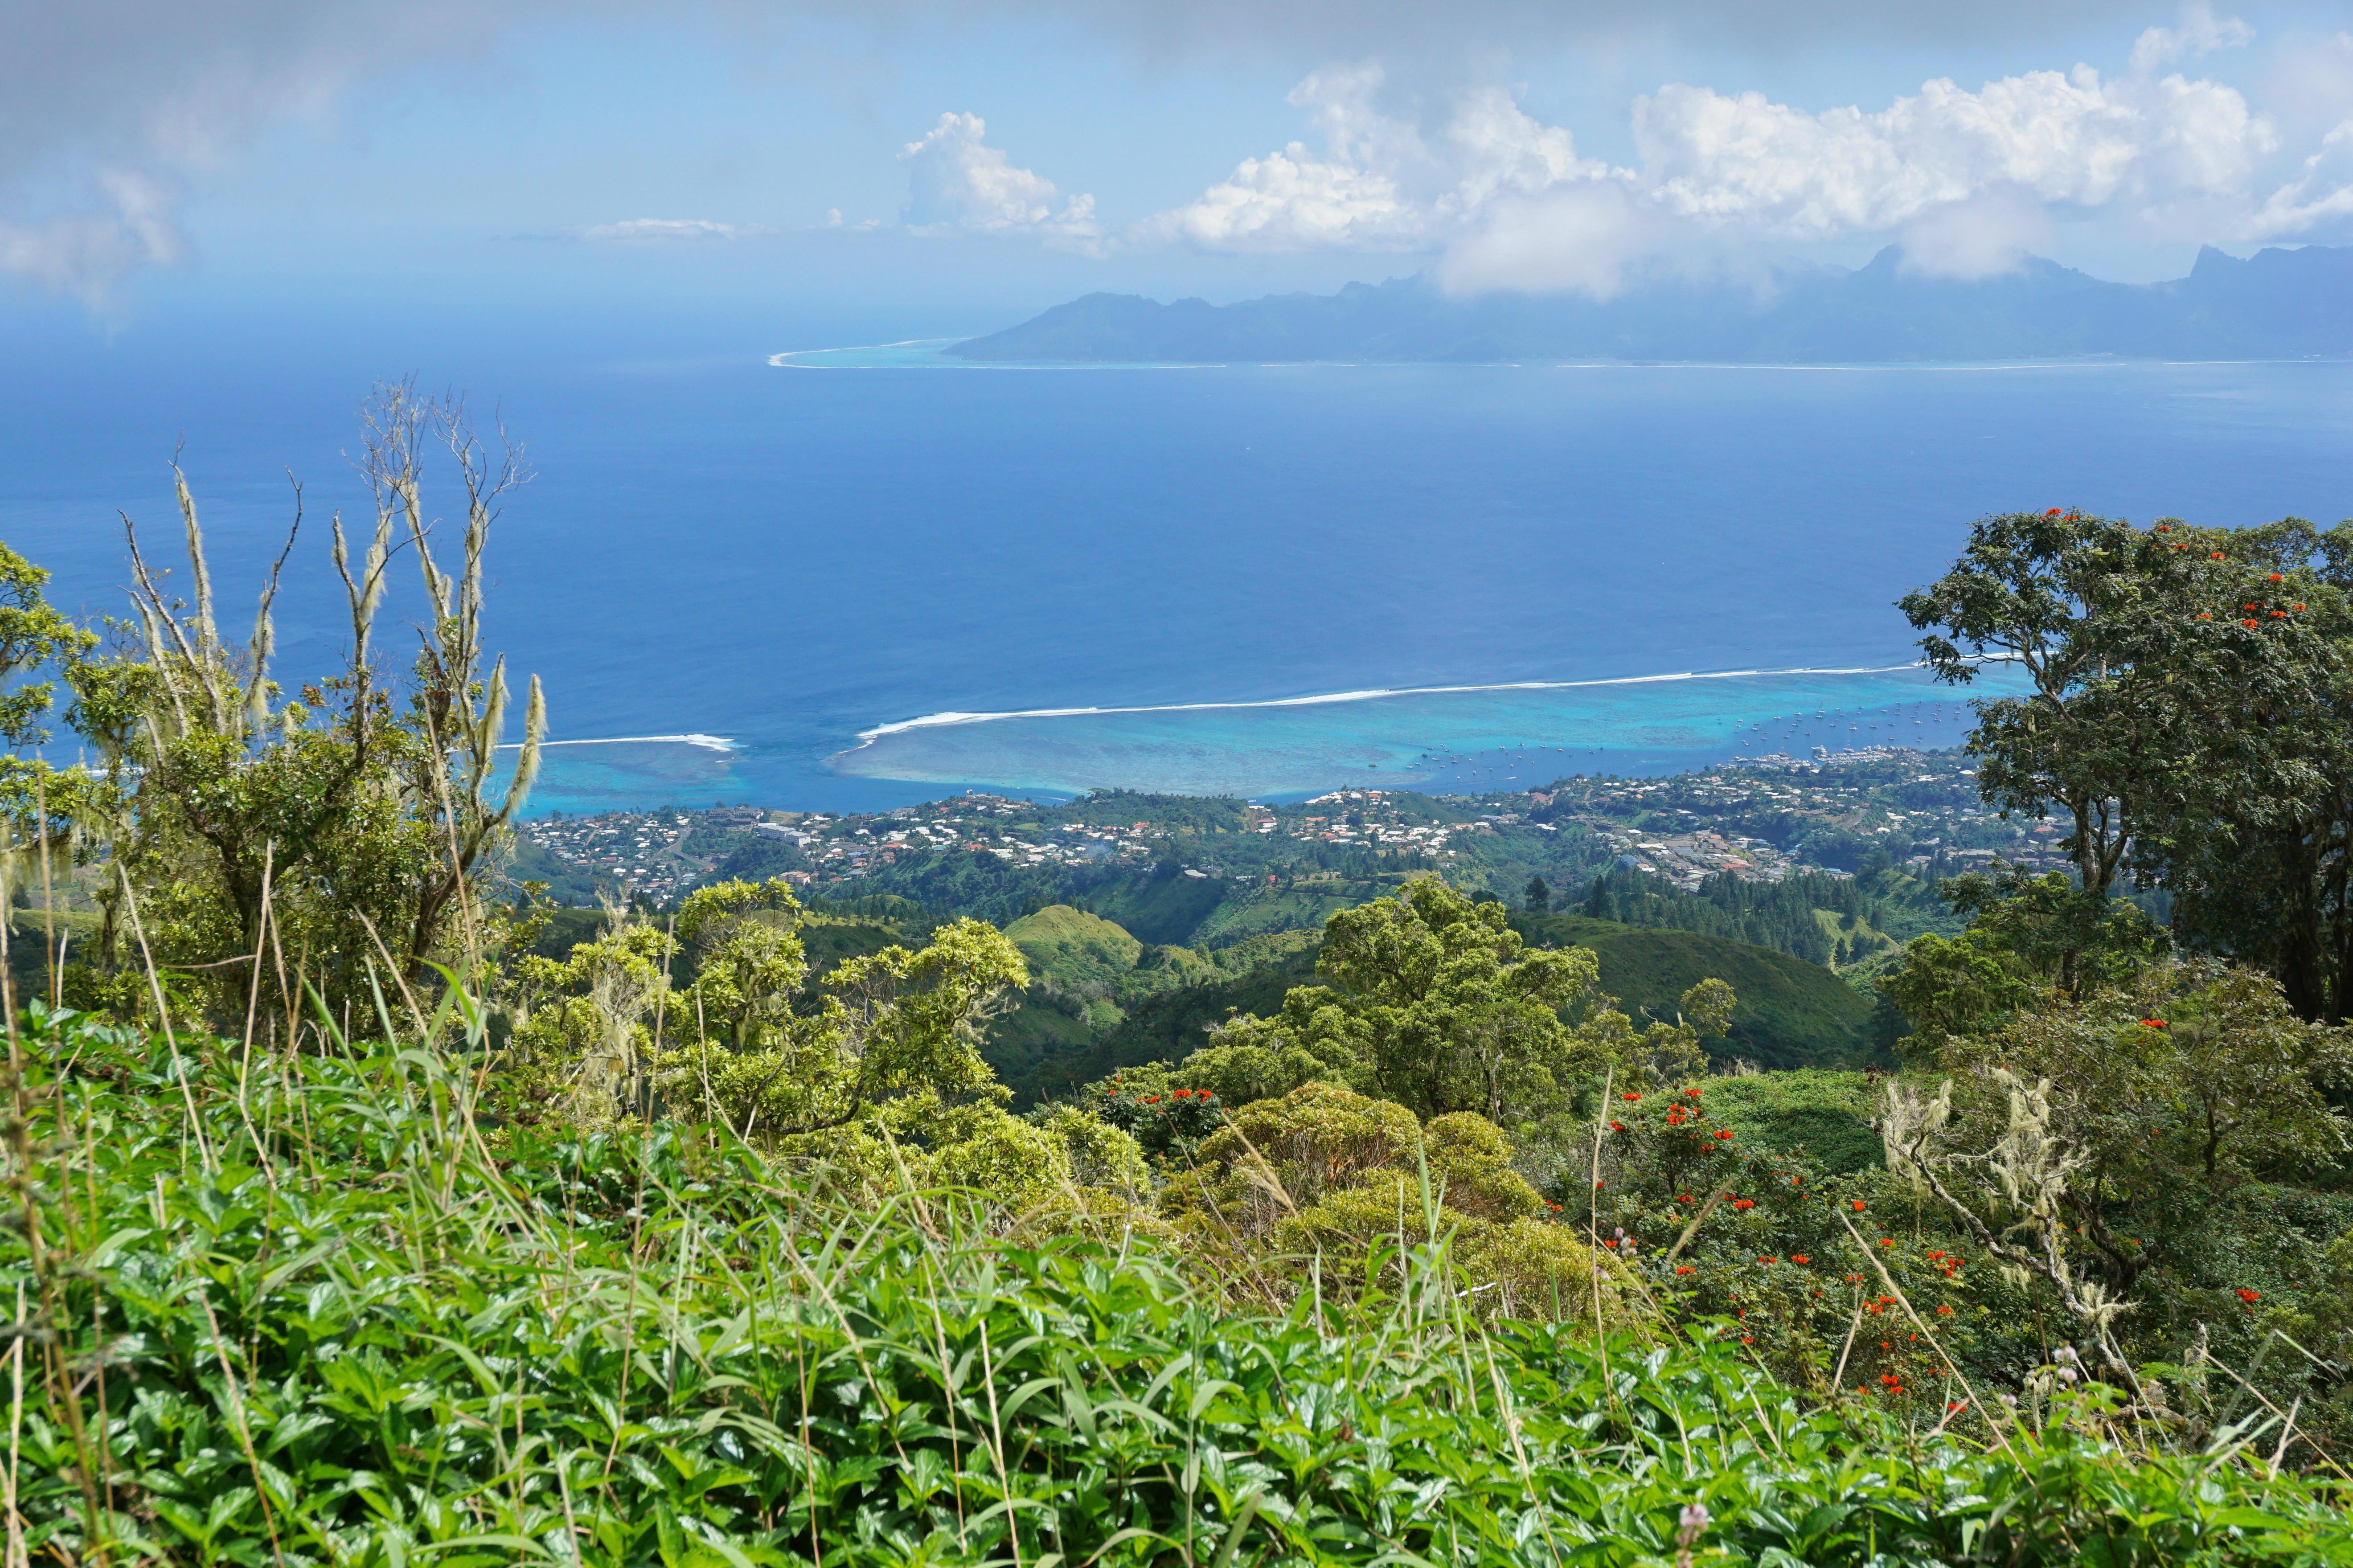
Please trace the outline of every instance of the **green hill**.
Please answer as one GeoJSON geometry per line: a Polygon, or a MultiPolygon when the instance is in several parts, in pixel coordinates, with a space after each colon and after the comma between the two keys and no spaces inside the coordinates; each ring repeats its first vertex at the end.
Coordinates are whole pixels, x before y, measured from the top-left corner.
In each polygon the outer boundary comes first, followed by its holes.
{"type": "Polygon", "coordinates": [[[1207,1030],[1236,1011],[1263,1015],[1278,1010],[1291,987],[1314,984],[1315,944],[1302,944],[1284,952],[1268,943],[1279,954],[1273,962],[1229,977],[1184,987],[1138,1000],[1114,1027],[1081,1049],[1042,1056],[1014,1082],[1018,1097],[1026,1101],[1059,1094],[1128,1066],[1154,1060],[1181,1058],[1207,1043],[1207,1030]]]}
{"type": "Polygon", "coordinates": [[[1113,984],[1134,970],[1145,945],[1121,925],[1067,905],[1050,905],[1003,928],[1030,963],[1033,977],[1043,976],[1065,985],[1113,984]]]}
{"type": "Polygon", "coordinates": [[[1599,957],[1601,984],[1631,1016],[1672,1019],[1681,993],[1703,978],[1716,977],[1732,985],[1738,999],[1728,1037],[1704,1042],[1714,1056],[1746,1058],[1772,1068],[1855,1065],[1870,1058],[1873,1003],[1826,969],[1774,951],[1715,936],[1676,930],[1629,926],[1577,915],[1518,915],[1511,922],[1531,946],[1590,948],[1599,957]]]}

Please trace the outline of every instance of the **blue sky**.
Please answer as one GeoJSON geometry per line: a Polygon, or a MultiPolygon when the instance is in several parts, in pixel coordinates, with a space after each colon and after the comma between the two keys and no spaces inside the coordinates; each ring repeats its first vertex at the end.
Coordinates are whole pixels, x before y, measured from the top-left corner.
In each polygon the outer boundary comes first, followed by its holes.
{"type": "Polygon", "coordinates": [[[1788,260],[1858,261],[1891,242],[1926,271],[1982,277],[2042,253],[2112,278],[2178,276],[2199,247],[2353,242],[2353,22],[2341,5],[2169,6],[2086,0],[1741,5],[1672,0],[1635,9],[1577,0],[1465,0],[1447,5],[1287,0],[1196,5],[896,0],[883,5],[417,0],[395,12],[314,1],[0,0],[0,310],[92,331],[299,301],[329,311],[431,304],[712,313],[757,308],[925,331],[988,327],[1093,288],[1222,299],[1428,271],[1449,289],[1612,292],[1658,269],[1744,275],[1788,260]]]}

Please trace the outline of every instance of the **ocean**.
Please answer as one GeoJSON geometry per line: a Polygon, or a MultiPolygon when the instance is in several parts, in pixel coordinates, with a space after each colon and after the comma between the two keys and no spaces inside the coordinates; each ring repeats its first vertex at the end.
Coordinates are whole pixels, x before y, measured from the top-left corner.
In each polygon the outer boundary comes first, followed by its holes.
{"type": "MultiPolygon", "coordinates": [[[[1051,793],[1109,785],[1296,797],[1343,784],[1437,788],[1529,784],[1567,773],[1656,773],[1774,751],[1954,742],[1968,727],[1964,694],[1926,681],[1894,599],[1940,572],[1983,512],[2053,506],[2222,525],[2353,511],[2353,366],[2343,363],[1780,368],[1516,365],[976,368],[939,361],[923,345],[807,356],[859,341],[723,335],[677,356],[568,342],[429,348],[353,331],[308,357],[295,336],[266,353],[195,361],[184,339],[50,334],[0,368],[0,539],[56,572],[55,600],[86,615],[119,609],[124,507],[157,557],[176,547],[165,465],[177,440],[203,508],[225,618],[243,616],[291,513],[286,469],[304,479],[306,519],[280,618],[281,675],[302,678],[331,666],[341,632],[323,520],[362,503],[346,464],[366,366],[417,365],[429,385],[455,380],[525,439],[536,478],[509,499],[492,537],[490,633],[515,669],[544,679],[554,735],[535,811],[743,802],[790,808],[875,809],[968,787],[1051,793]]],[[[387,645],[412,610],[387,607],[387,645]]]]}

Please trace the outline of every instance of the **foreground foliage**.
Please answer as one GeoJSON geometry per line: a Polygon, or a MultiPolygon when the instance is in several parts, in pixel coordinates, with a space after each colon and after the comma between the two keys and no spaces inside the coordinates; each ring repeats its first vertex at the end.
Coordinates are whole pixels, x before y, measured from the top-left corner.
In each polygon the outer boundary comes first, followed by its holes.
{"type": "Polygon", "coordinates": [[[618,1128],[583,1142],[512,1141],[496,1160],[474,1123],[474,1073],[424,1048],[274,1058],[230,1042],[165,1039],[36,1011],[18,1050],[11,1173],[21,1220],[0,1244],[0,1287],[18,1301],[8,1493],[29,1560],[386,1563],[1664,1563],[1688,1503],[1712,1512],[1696,1560],[1719,1563],[2320,1562],[2353,1559],[2329,1488],[2270,1470],[2237,1429],[2202,1454],[2147,1458],[2103,1436],[2096,1405],[2057,1402],[2041,1432],[2012,1426],[1995,1447],[1865,1413],[1808,1408],[1713,1331],[1593,1339],[1572,1325],[1477,1324],[1440,1243],[1371,1262],[1403,1283],[1363,1293],[1345,1314],[1309,1289],[1282,1310],[1234,1311],[1168,1257],[1122,1236],[1039,1237],[970,1199],[911,1192],[862,1211],[792,1183],[721,1129],[618,1128]]]}

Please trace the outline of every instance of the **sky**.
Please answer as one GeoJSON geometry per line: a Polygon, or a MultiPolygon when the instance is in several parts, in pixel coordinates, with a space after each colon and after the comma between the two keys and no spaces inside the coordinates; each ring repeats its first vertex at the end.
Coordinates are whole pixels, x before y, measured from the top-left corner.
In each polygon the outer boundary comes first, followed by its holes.
{"type": "Polygon", "coordinates": [[[2133,281],[2181,275],[2200,247],[2353,243],[2353,6],[2154,5],[2118,0],[1451,0],[1441,6],[1393,0],[411,0],[394,9],[324,0],[0,0],[0,322],[107,336],[149,322],[299,302],[323,312],[430,307],[708,314],[779,307],[906,332],[985,330],[1092,289],[1225,300],[1419,274],[1454,293],[1576,291],[1604,298],[1657,274],[1765,278],[1777,266],[1860,263],[1890,244],[1924,273],[1997,276],[2033,254],[2133,281]]]}

